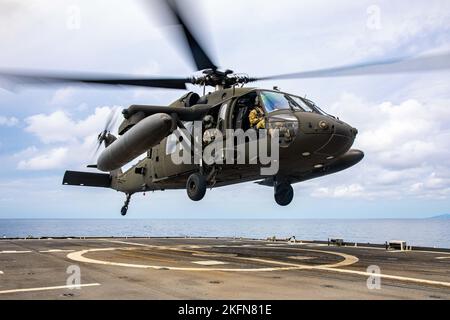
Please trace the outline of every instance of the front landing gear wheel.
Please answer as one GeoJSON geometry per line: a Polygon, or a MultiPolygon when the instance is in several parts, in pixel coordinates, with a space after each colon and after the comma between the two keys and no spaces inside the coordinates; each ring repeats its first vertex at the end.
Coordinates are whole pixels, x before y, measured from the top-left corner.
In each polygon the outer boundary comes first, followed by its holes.
{"type": "Polygon", "coordinates": [[[293,189],[291,185],[287,183],[283,183],[278,185],[275,187],[275,200],[278,205],[283,206],[287,206],[291,203],[293,199],[294,193],[293,189]]]}
{"type": "Polygon", "coordinates": [[[128,209],[128,207],[127,206],[123,206],[121,209],[121,214],[122,216],[126,216],[128,209]]]}
{"type": "Polygon", "coordinates": [[[207,187],[207,183],[205,177],[202,175],[198,173],[194,173],[188,178],[186,187],[187,193],[189,197],[192,201],[199,201],[203,199],[205,195],[207,187]]]}

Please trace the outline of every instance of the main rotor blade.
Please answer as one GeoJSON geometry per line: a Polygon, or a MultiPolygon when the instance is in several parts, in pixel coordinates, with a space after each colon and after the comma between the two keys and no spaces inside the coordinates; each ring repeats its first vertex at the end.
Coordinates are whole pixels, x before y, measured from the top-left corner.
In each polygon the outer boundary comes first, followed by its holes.
{"type": "MultiPolygon", "coordinates": [[[[6,81],[16,85],[37,85],[60,84],[83,84],[106,85],[114,85],[133,86],[172,89],[186,89],[186,83],[191,83],[191,79],[185,78],[141,78],[116,76],[112,76],[89,74],[68,73],[64,74],[60,73],[56,74],[46,73],[39,73],[32,71],[8,72],[10,71],[0,71],[0,79],[5,79],[6,81]]],[[[4,86],[0,81],[0,87],[4,86]]]]}
{"type": "Polygon", "coordinates": [[[188,50],[196,66],[198,71],[206,69],[211,69],[215,70],[218,68],[199,41],[197,37],[193,35],[192,29],[186,18],[188,16],[188,12],[183,12],[181,3],[185,1],[175,0],[157,0],[159,5],[159,10],[162,11],[162,16],[166,16],[170,21],[165,21],[170,25],[175,25],[181,28],[180,33],[184,39],[188,48],[188,50]]]}
{"type": "Polygon", "coordinates": [[[334,77],[357,76],[367,75],[386,74],[417,72],[423,72],[450,69],[450,52],[444,54],[424,56],[413,58],[403,58],[386,60],[364,63],[331,68],[302,72],[286,74],[255,78],[252,78],[251,81],[275,80],[280,79],[297,79],[320,78],[334,77]]]}

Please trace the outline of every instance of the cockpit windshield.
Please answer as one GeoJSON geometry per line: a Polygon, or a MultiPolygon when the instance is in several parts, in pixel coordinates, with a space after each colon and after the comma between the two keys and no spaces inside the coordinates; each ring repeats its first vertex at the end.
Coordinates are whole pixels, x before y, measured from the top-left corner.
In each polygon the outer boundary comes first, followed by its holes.
{"type": "Polygon", "coordinates": [[[312,101],[305,98],[303,100],[310,106],[315,109],[318,113],[320,113],[324,115],[332,116],[333,118],[333,116],[329,114],[324,111],[312,101]]]}
{"type": "Polygon", "coordinates": [[[261,97],[262,101],[268,113],[278,110],[287,110],[308,112],[321,113],[325,114],[312,102],[306,99],[291,95],[280,92],[266,91],[261,91],[261,97]]]}
{"type": "Polygon", "coordinates": [[[310,105],[305,102],[302,98],[295,96],[290,96],[290,98],[294,100],[294,101],[303,111],[308,112],[315,112],[318,110],[316,110],[310,105]]]}

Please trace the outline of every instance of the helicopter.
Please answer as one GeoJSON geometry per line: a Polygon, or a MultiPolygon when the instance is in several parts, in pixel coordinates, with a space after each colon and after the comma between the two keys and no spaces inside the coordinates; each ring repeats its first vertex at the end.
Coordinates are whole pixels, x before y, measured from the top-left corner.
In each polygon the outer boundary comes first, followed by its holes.
{"type": "MultiPolygon", "coordinates": [[[[312,101],[301,96],[282,91],[277,88],[267,89],[246,86],[251,83],[268,80],[299,79],[337,77],[439,70],[450,68],[449,54],[384,60],[310,71],[260,77],[254,77],[219,68],[193,32],[188,12],[182,10],[179,0],[159,0],[160,7],[168,17],[170,24],[176,26],[199,73],[195,76],[175,78],[148,77],[144,78],[90,74],[56,74],[32,72],[0,71],[0,77],[14,83],[30,85],[70,84],[112,85],[187,90],[187,84],[203,87],[203,95],[190,91],[167,106],[147,105],[133,105],[123,110],[123,119],[116,136],[110,132],[118,114],[110,114],[102,131],[98,137],[97,152],[103,144],[104,148],[96,163],[87,167],[101,172],[66,171],[63,180],[63,185],[106,188],[124,193],[126,198],[120,214],[127,215],[132,195],[138,193],[185,189],[189,198],[194,201],[201,201],[205,196],[208,188],[217,188],[251,182],[274,189],[274,201],[281,206],[290,205],[294,198],[294,184],[343,171],[358,164],[364,157],[363,151],[351,149],[358,134],[355,127],[324,111],[312,101]],[[242,132],[254,129],[249,118],[254,109],[259,108],[262,125],[260,129],[269,130],[269,136],[275,136],[276,149],[269,147],[270,151],[277,153],[276,164],[277,170],[270,174],[263,174],[261,169],[268,165],[250,160],[247,154],[236,154],[250,149],[251,140],[241,140],[241,146],[234,146],[229,150],[218,148],[214,157],[223,160],[224,153],[231,154],[234,161],[241,156],[247,161],[208,162],[203,160],[180,163],[174,162],[174,154],[184,153],[191,161],[209,145],[204,142],[205,132],[212,130],[213,134],[225,136],[225,142],[213,136],[212,141],[220,146],[227,145],[227,139],[235,140],[234,136],[226,136],[227,129],[242,132]],[[144,154],[144,158],[124,172],[122,168],[144,154]],[[193,132],[196,122],[202,126],[197,137],[193,132]],[[200,150],[191,147],[200,140],[200,150]],[[215,90],[206,94],[207,87],[215,90]]],[[[263,139],[256,131],[256,143],[263,139]]]]}

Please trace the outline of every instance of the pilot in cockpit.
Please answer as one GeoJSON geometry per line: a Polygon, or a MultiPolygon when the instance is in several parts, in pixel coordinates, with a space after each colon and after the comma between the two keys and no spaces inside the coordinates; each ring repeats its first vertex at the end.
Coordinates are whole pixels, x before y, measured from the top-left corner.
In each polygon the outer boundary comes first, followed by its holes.
{"type": "Polygon", "coordinates": [[[251,128],[255,129],[256,130],[265,129],[265,114],[260,102],[260,100],[258,96],[256,96],[254,105],[250,113],[249,114],[249,121],[251,128]]]}

